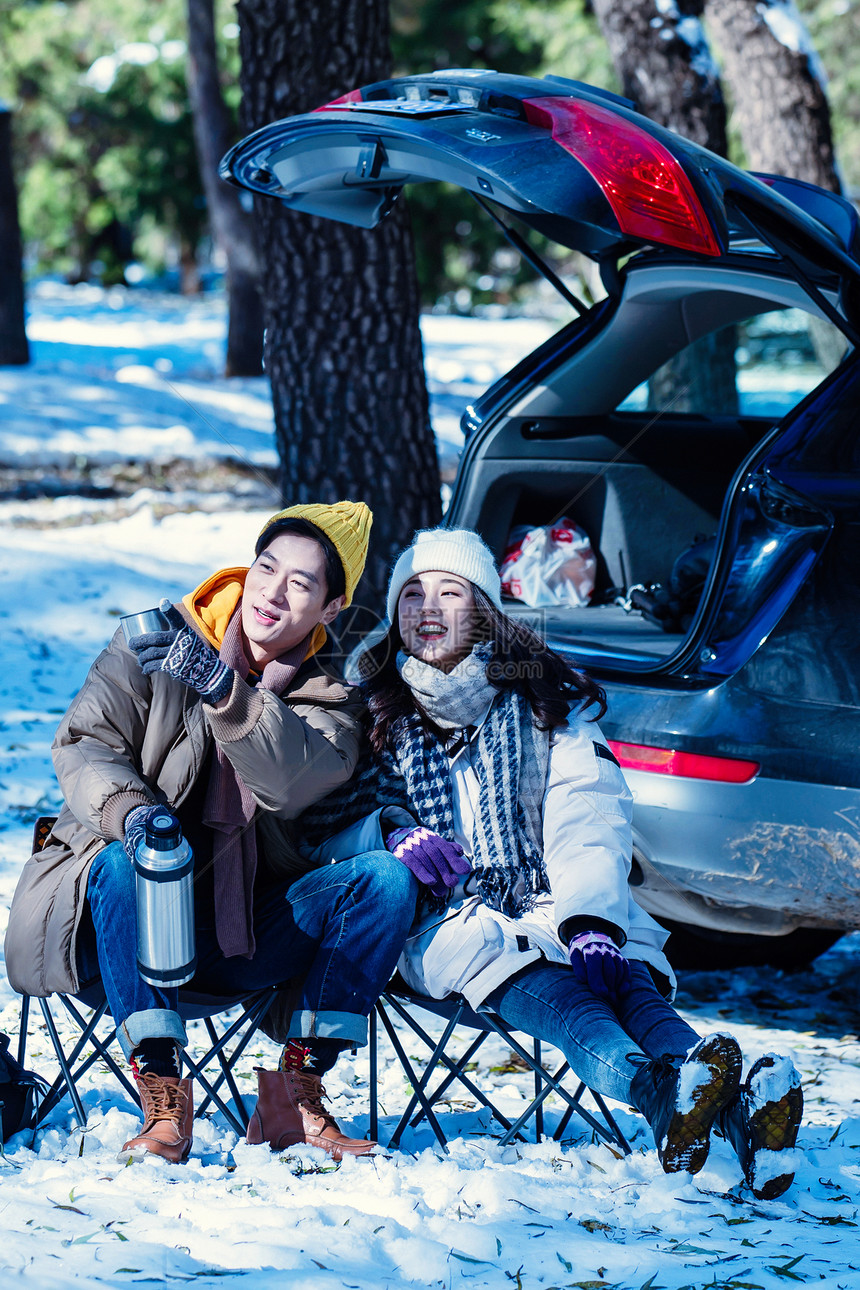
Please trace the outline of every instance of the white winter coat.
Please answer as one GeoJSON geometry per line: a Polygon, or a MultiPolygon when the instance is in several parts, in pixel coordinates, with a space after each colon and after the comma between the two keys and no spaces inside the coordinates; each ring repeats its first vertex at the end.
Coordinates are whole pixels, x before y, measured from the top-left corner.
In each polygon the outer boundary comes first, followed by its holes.
{"type": "MultiPolygon", "coordinates": [[[[475,1008],[499,985],[528,964],[541,959],[568,964],[567,950],[557,932],[566,919],[591,917],[614,924],[627,939],[622,951],[632,960],[642,960],[656,970],[658,986],[673,997],[676,979],[662,949],[669,934],[635,903],[628,885],[632,852],[632,795],[615,760],[598,754],[594,744],[607,745],[596,723],[573,712],[567,724],[552,730],[542,815],[545,866],[551,892],[539,897],[534,907],[514,920],[484,904],[470,875],[456,888],[444,913],[422,916],[414,925],[397,968],[411,989],[437,999],[458,992],[475,1008]]],[[[456,839],[469,857],[480,784],[471,761],[475,739],[451,756],[450,767],[456,839]]],[[[319,860],[336,859],[382,847],[382,834],[412,821],[385,807],[320,848],[319,860]]]]}

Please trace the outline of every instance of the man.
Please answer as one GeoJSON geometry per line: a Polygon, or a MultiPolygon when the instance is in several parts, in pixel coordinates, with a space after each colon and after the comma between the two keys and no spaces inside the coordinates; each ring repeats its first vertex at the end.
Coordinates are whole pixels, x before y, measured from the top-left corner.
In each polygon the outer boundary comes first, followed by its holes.
{"type": "Polygon", "coordinates": [[[126,641],[120,630],[95,662],[55,735],[54,765],[66,803],[43,848],[25,865],[12,905],[6,942],[7,972],[15,989],[35,996],[76,992],[89,980],[101,977],[123,1050],[133,1069],[145,1118],[142,1130],[122,1147],[121,1158],[154,1153],[175,1162],[186,1159],[192,1145],[192,1082],[181,1077],[180,1054],[186,1040],[174,989],[151,986],[137,972],[135,880],[131,858],[148,821],[167,807],[175,813],[194,852],[197,969],[188,989],[225,998],[291,979],[303,982],[278,1071],[259,1071],[258,1100],[247,1138],[279,1149],[304,1141],[333,1154],[367,1154],[375,1144],[346,1138],[322,1104],[321,1078],[344,1048],[366,1043],[368,1013],[392,972],[414,913],[417,885],[406,867],[385,851],[310,870],[290,839],[289,821],[351,776],[359,753],[362,706],[319,662],[327,627],[351,600],[364,566],[372,517],[364,503],[340,502],[334,505],[297,505],[273,515],[260,533],[251,567],[217,571],[177,606],[162,602],[170,628],[126,641]]]}

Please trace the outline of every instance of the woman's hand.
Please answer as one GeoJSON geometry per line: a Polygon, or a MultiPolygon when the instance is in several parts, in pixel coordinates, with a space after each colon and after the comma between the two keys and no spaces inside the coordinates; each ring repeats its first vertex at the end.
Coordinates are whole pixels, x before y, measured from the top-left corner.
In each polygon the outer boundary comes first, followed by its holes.
{"type": "Polygon", "coordinates": [[[602,932],[584,931],[574,936],[569,943],[568,952],[571,965],[578,980],[589,987],[595,993],[613,1000],[630,990],[630,969],[628,961],[609,936],[602,932]]]}
{"type": "Polygon", "coordinates": [[[219,657],[215,650],[190,627],[168,600],[162,600],[160,607],[171,625],[168,630],[134,636],[127,643],[136,656],[144,674],[164,671],[198,692],[207,703],[214,705],[227,696],[232,688],[233,672],[219,657]]]}
{"type": "Polygon", "coordinates": [[[386,837],[386,847],[393,855],[404,863],[421,883],[428,886],[435,896],[444,896],[455,886],[461,877],[471,871],[471,865],[460,846],[423,827],[409,827],[396,829],[386,837]]]}

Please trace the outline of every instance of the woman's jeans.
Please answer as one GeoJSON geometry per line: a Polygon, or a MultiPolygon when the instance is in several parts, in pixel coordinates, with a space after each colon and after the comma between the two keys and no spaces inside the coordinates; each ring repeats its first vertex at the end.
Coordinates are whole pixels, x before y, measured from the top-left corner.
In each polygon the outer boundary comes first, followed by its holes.
{"type": "Polygon", "coordinates": [[[570,967],[542,962],[529,966],[491,993],[486,1002],[508,1025],[561,1049],[575,1075],[601,1095],[629,1104],[631,1080],[646,1060],[666,1054],[685,1056],[700,1037],[658,992],[644,963],[631,961],[631,989],[613,1002],[592,992],[587,986],[579,982],[570,967]]]}
{"type": "MultiPolygon", "coordinates": [[[[254,915],[255,957],[223,957],[211,918],[196,918],[197,970],[184,990],[226,999],[293,979],[302,981],[297,1004],[288,1028],[288,1036],[337,1040],[345,1046],[367,1044],[367,1015],[392,974],[415,912],[417,882],[408,869],[388,852],[373,852],[311,871],[295,881],[255,894],[254,915]]],[[[184,1046],[187,1038],[178,1011],[178,989],[149,986],[137,971],[135,875],[121,842],[114,842],[97,855],[90,870],[87,893],[96,938],[79,937],[78,964],[81,981],[100,975],[126,1058],[146,1039],[166,1037],[184,1046]]]]}

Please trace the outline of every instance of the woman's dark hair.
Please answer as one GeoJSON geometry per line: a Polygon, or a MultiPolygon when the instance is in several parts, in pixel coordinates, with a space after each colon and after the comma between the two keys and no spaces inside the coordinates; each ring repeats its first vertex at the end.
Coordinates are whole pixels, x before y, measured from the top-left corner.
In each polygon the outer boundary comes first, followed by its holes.
{"type": "Polygon", "coordinates": [[[334,544],[324,531],[308,520],[298,517],[289,517],[273,524],[260,535],[255,548],[256,559],[274,538],[283,533],[290,533],[313,540],[321,546],[325,558],[326,604],[340,596],[345,595],[346,587],[344,568],[339,554],[334,544]]]}
{"type": "MultiPolygon", "coordinates": [[[[487,680],[499,690],[516,690],[529,702],[542,729],[548,730],[566,723],[572,703],[586,709],[594,704],[598,710],[591,719],[600,719],[607,709],[603,688],[585,674],[576,670],[561,656],[549,648],[536,632],[497,609],[485,594],[472,585],[477,616],[470,647],[482,640],[491,640],[495,648],[486,668],[487,680]]],[[[384,749],[395,724],[401,719],[418,713],[425,729],[438,737],[442,734],[419,706],[397,670],[395,657],[403,645],[396,619],[384,637],[358,657],[358,667],[362,692],[373,720],[370,739],[374,751],[378,753],[384,749]]]]}

